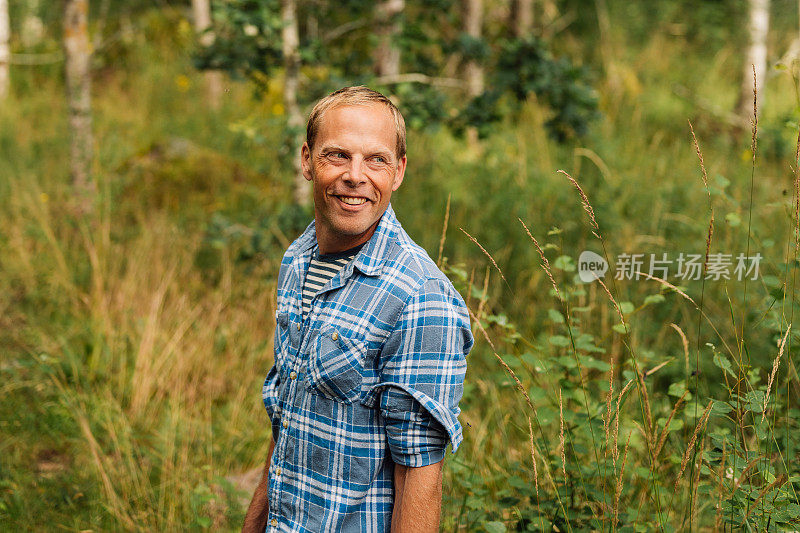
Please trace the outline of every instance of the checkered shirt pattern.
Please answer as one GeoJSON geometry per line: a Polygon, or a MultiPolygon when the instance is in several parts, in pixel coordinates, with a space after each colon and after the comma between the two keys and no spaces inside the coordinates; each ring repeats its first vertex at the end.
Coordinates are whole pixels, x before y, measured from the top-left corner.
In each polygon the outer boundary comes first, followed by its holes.
{"type": "Polygon", "coordinates": [[[393,480],[394,463],[418,468],[442,460],[448,441],[454,453],[462,439],[462,428],[457,418],[466,367],[466,357],[474,342],[464,301],[426,252],[406,235],[389,204],[374,233],[355,258],[315,294],[308,316],[303,320],[301,309],[301,287],[317,241],[314,223],[287,249],[278,276],[274,366],[270,370],[263,386],[263,400],[271,420],[275,445],[269,472],[269,512],[266,531],[311,531],[378,532],[389,531],[394,497],[393,480]]]}

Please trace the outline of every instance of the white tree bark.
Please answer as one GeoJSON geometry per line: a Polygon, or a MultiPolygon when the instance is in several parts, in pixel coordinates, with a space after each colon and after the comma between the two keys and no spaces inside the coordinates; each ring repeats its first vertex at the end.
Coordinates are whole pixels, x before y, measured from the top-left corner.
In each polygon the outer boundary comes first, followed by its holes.
{"type": "MultiPolygon", "coordinates": [[[[483,0],[463,0],[463,18],[464,32],[471,37],[478,39],[482,34],[483,10],[483,0]]],[[[470,96],[477,96],[483,92],[484,84],[484,72],[482,66],[476,61],[470,60],[466,62],[464,69],[464,75],[467,86],[467,91],[470,96]]]]}
{"type": "Polygon", "coordinates": [[[300,148],[302,144],[303,134],[302,128],[303,120],[297,101],[297,95],[299,83],[300,58],[299,49],[299,36],[296,0],[282,0],[282,47],[285,76],[283,98],[290,131],[290,152],[294,167],[294,179],[293,198],[296,205],[307,206],[310,201],[309,183],[304,178],[300,164],[300,148]]]}
{"type": "Polygon", "coordinates": [[[10,27],[8,9],[8,0],[0,0],[0,100],[5,99],[8,95],[10,84],[10,27]]]}
{"type": "Polygon", "coordinates": [[[402,30],[402,24],[399,18],[405,7],[405,0],[384,0],[377,5],[376,14],[378,25],[376,32],[378,36],[378,45],[375,51],[376,72],[378,76],[396,76],[400,74],[400,63],[401,55],[398,40],[402,30]]]}
{"type": "Polygon", "coordinates": [[[45,30],[44,25],[41,19],[38,15],[39,5],[39,0],[27,0],[27,11],[24,17],[20,33],[20,39],[21,43],[24,48],[31,48],[39,44],[43,39],[45,30]]]}
{"type": "MultiPolygon", "coordinates": [[[[200,36],[200,44],[203,46],[209,46],[214,43],[214,34],[205,31],[211,26],[211,17],[210,0],[192,0],[193,13],[195,30],[200,36]]],[[[217,71],[206,71],[204,74],[206,89],[207,100],[210,106],[215,110],[219,107],[223,91],[223,80],[222,73],[217,71]]]]}
{"type": "Polygon", "coordinates": [[[767,63],[767,39],[769,27],[769,0],[749,0],[749,31],[750,43],[747,51],[738,105],[738,111],[741,116],[753,118],[753,73],[754,67],[758,94],[759,108],[763,106],[765,93],[764,88],[766,79],[767,63]]]}
{"type": "Polygon", "coordinates": [[[78,210],[84,214],[90,212],[93,203],[95,187],[91,175],[91,167],[93,150],[91,104],[90,60],[91,54],[88,26],[88,0],[65,0],[64,24],[65,71],[71,142],[70,165],[72,180],[76,195],[78,210]]]}
{"type": "Polygon", "coordinates": [[[509,22],[511,27],[513,36],[517,38],[523,38],[528,36],[532,30],[533,22],[533,0],[512,0],[510,14],[510,18],[509,22]]]}

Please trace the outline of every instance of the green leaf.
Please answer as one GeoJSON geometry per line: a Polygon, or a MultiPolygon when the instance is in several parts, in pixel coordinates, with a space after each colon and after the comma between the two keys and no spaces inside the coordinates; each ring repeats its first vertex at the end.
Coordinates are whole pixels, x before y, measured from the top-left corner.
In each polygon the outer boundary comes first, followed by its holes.
{"type": "Polygon", "coordinates": [[[564,322],[564,318],[562,314],[558,311],[554,309],[548,309],[548,315],[551,321],[557,324],[563,324],[564,322]]]}
{"type": "Polygon", "coordinates": [[[741,218],[737,213],[733,212],[726,214],[725,218],[728,223],[731,227],[736,227],[740,226],[741,222],[741,218]]]}
{"type": "Polygon", "coordinates": [[[570,340],[566,337],[562,335],[554,335],[549,337],[548,341],[551,345],[562,347],[566,347],[570,345],[570,340]]]}
{"type": "Polygon", "coordinates": [[[572,272],[576,270],[575,264],[573,260],[570,256],[564,255],[560,255],[554,262],[554,267],[567,272],[572,272]]]}
{"type": "Polygon", "coordinates": [[[714,364],[724,371],[726,373],[735,378],[735,374],[732,369],[730,361],[723,355],[715,351],[713,359],[714,364]]]}
{"type": "Polygon", "coordinates": [[[659,294],[654,294],[646,297],[644,301],[644,305],[648,305],[660,303],[664,301],[665,301],[665,297],[663,295],[659,294]]]}
{"type": "Polygon", "coordinates": [[[624,302],[620,302],[619,304],[619,308],[622,314],[624,315],[628,315],[634,312],[635,308],[635,307],[632,302],[626,301],[624,302]]]}
{"type": "Polygon", "coordinates": [[[712,406],[711,413],[715,415],[724,415],[728,413],[734,409],[727,403],[723,401],[715,400],[712,406]]]}
{"type": "Polygon", "coordinates": [[[505,525],[502,522],[495,521],[484,524],[485,531],[489,533],[505,533],[507,530],[505,525]]]}
{"type": "Polygon", "coordinates": [[[620,324],[616,324],[611,328],[615,331],[621,334],[626,334],[628,333],[628,329],[625,324],[618,323],[620,324]]]}
{"type": "Polygon", "coordinates": [[[680,381],[681,382],[675,382],[671,383],[668,389],[668,395],[676,397],[680,397],[684,392],[686,390],[686,386],[684,382],[680,381]]]}

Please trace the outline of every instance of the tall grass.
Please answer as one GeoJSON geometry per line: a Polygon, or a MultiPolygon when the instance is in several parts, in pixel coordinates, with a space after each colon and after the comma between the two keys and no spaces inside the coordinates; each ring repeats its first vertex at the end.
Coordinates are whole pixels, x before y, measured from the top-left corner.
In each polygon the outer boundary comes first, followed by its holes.
{"type": "MultiPolygon", "coordinates": [[[[473,154],[446,131],[410,132],[408,177],[393,200],[405,228],[436,257],[466,297],[478,341],[469,362],[461,415],[466,440],[458,453],[446,459],[443,527],[447,530],[672,530],[737,528],[747,522],[753,530],[796,528],[798,427],[797,323],[798,162],[759,154],[785,152],[783,131],[750,150],[719,130],[715,118],[670,91],[670,83],[689,46],[661,35],[617,60],[612,75],[599,83],[606,118],[582,145],[556,145],[542,135],[546,109],[531,101],[516,122],[504,124],[473,154]],[[592,249],[612,259],[621,252],[736,253],[748,249],[763,253],[762,276],[745,287],[734,281],[681,282],[651,278],[580,283],[574,274],[580,250],[592,249]],[[689,116],[695,126],[697,151],[684,123],[689,116]]],[[[258,392],[271,361],[275,276],[282,251],[299,229],[285,205],[291,168],[280,155],[283,136],[275,91],[256,102],[247,86],[231,83],[220,113],[203,110],[202,79],[190,66],[185,29],[172,33],[177,17],[161,11],[145,16],[126,53],[129,71],[104,67],[95,89],[96,168],[101,195],[92,218],[77,221],[70,212],[62,86],[53,78],[18,71],[16,78],[27,90],[0,111],[0,445],[0,521],[14,529],[129,530],[237,529],[243,512],[235,476],[263,463],[270,432],[258,392]]],[[[729,99],[725,74],[739,64],[733,49],[725,48],[702,74],[678,72],[695,91],[729,99]]],[[[788,76],[772,80],[760,130],[768,132],[788,104],[788,76]]]]}

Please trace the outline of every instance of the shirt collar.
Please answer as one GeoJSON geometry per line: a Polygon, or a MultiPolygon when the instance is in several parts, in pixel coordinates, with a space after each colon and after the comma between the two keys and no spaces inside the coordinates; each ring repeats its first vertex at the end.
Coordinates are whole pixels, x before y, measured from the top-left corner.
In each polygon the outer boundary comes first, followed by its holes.
{"type": "MultiPolygon", "coordinates": [[[[388,247],[400,228],[400,224],[390,203],[381,218],[373,234],[354,259],[353,266],[366,275],[375,276],[381,273],[388,247]]],[[[315,222],[312,221],[297,241],[298,250],[301,255],[317,244],[315,222]]]]}

